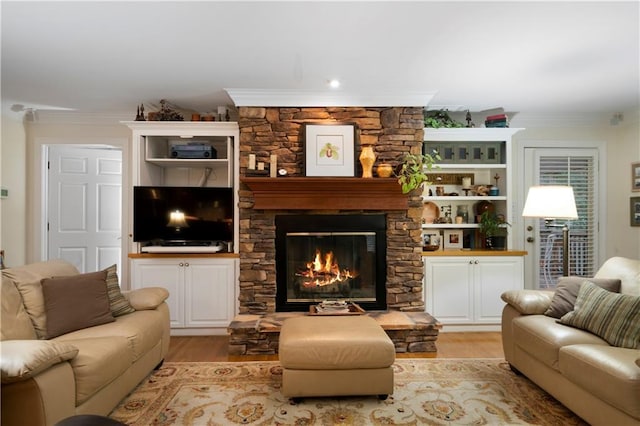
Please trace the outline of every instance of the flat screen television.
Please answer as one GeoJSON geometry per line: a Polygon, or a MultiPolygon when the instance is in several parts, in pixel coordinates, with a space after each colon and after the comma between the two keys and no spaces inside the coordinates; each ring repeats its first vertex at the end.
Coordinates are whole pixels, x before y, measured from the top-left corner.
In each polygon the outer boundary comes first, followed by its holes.
{"type": "Polygon", "coordinates": [[[155,245],[188,244],[196,245],[220,241],[233,241],[233,228],[234,196],[232,188],[220,187],[182,187],[160,186],[135,186],[133,197],[133,241],[155,245]]]}

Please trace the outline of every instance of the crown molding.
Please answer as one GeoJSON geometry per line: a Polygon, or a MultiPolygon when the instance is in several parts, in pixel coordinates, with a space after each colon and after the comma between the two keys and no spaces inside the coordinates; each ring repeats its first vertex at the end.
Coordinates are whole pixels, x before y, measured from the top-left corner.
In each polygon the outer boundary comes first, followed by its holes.
{"type": "Polygon", "coordinates": [[[404,92],[400,91],[376,93],[372,94],[336,91],[332,92],[318,91],[283,90],[253,89],[243,89],[227,88],[226,91],[233,101],[236,107],[389,107],[393,106],[414,107],[426,107],[437,92],[431,91],[410,91],[404,92]]]}
{"type": "Polygon", "coordinates": [[[71,124],[94,125],[100,125],[119,124],[123,121],[128,121],[132,120],[132,113],[107,113],[89,112],[67,111],[41,110],[36,110],[25,114],[25,120],[37,124],[71,124]]]}
{"type": "Polygon", "coordinates": [[[600,127],[613,127],[637,124],[639,120],[639,113],[636,109],[635,111],[622,112],[624,119],[615,125],[612,119],[614,112],[575,113],[531,113],[519,112],[510,118],[510,125],[516,127],[529,128],[551,128],[600,127]]]}

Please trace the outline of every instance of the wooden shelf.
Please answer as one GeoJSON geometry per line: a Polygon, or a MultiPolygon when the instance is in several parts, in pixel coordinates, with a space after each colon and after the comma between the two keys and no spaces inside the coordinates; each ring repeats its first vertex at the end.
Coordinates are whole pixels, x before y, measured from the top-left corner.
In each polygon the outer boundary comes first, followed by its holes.
{"type": "Polygon", "coordinates": [[[452,249],[450,250],[422,251],[422,256],[435,256],[439,257],[444,256],[455,256],[459,257],[472,256],[489,256],[493,257],[508,256],[526,256],[529,252],[522,250],[495,250],[473,249],[452,249]]]}
{"type": "Polygon", "coordinates": [[[400,186],[395,178],[290,177],[269,178],[265,177],[245,177],[240,181],[247,185],[254,195],[254,209],[274,210],[408,210],[408,196],[402,193],[400,186]]]}

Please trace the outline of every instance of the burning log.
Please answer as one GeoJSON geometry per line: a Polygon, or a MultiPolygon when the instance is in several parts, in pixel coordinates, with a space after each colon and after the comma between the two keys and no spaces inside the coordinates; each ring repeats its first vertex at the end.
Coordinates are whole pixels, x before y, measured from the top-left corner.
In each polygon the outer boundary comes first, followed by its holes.
{"type": "Polygon", "coordinates": [[[356,276],[352,272],[347,269],[341,270],[338,263],[335,259],[332,250],[323,255],[317,248],[314,260],[306,264],[306,269],[301,270],[296,273],[297,278],[301,276],[302,286],[306,288],[317,287],[322,287],[339,284],[347,283],[356,276]]]}

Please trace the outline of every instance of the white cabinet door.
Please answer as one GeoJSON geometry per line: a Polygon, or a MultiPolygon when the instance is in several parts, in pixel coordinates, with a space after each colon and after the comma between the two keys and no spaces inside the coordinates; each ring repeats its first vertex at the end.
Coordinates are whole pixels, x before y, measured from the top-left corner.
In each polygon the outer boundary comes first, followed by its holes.
{"type": "Polygon", "coordinates": [[[131,284],[133,289],[152,287],[163,287],[169,291],[169,297],[167,300],[170,312],[170,326],[173,328],[179,328],[184,326],[184,264],[181,265],[181,261],[173,259],[136,259],[132,261],[132,279],[131,284]]]}
{"type": "Polygon", "coordinates": [[[444,258],[425,258],[425,275],[426,284],[425,305],[429,313],[442,323],[469,323],[473,321],[473,284],[472,269],[469,264],[470,259],[459,257],[444,258]]]}
{"type": "Polygon", "coordinates": [[[475,295],[474,317],[476,322],[489,323],[500,323],[504,303],[500,297],[504,291],[523,288],[523,258],[515,256],[513,257],[485,257],[474,259],[474,286],[476,290],[475,295]]]}
{"type": "Polygon", "coordinates": [[[185,300],[187,305],[185,311],[186,316],[185,321],[185,327],[224,327],[228,326],[235,313],[233,284],[235,280],[234,267],[234,261],[229,259],[191,259],[184,262],[189,266],[185,266],[185,300]]]}
{"type": "Polygon", "coordinates": [[[425,306],[427,311],[443,324],[499,324],[504,303],[500,297],[504,291],[523,288],[523,259],[519,256],[496,256],[464,257],[453,256],[449,257],[424,257],[425,299],[425,306]]]}
{"type": "Polygon", "coordinates": [[[167,289],[171,295],[167,301],[170,311],[171,328],[186,328],[227,327],[235,315],[235,259],[225,259],[171,258],[167,259],[154,258],[150,259],[132,259],[132,289],[148,287],[162,287],[167,289]]]}

